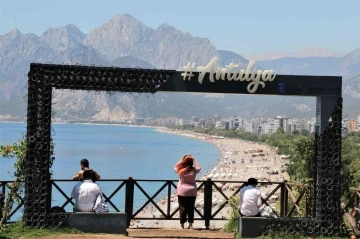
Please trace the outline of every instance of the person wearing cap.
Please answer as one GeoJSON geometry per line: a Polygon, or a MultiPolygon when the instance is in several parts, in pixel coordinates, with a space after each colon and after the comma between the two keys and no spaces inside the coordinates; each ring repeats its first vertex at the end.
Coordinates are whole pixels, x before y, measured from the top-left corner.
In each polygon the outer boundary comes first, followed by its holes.
{"type": "Polygon", "coordinates": [[[245,187],[243,187],[240,191],[240,196],[239,211],[241,216],[245,216],[254,217],[261,216],[259,208],[261,207],[263,203],[262,204],[261,192],[255,187],[258,183],[257,179],[253,178],[249,178],[247,183],[245,187]]]}

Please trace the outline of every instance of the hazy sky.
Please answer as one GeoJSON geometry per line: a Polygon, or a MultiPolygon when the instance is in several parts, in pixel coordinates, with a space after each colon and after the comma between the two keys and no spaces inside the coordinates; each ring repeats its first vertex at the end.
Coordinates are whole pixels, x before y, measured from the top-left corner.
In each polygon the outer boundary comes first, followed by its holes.
{"type": "Polygon", "coordinates": [[[183,31],[195,36],[208,38],[218,49],[230,50],[242,54],[250,54],[270,52],[291,52],[306,47],[325,47],[334,51],[352,51],[360,46],[360,0],[278,0],[274,1],[266,0],[243,0],[221,1],[189,0],[175,1],[171,0],[155,1],[149,0],[145,1],[133,0],[129,1],[115,0],[65,0],[61,1],[49,0],[0,0],[0,34],[5,34],[14,28],[18,28],[23,33],[33,33],[40,35],[49,27],[55,28],[69,24],[75,24],[85,33],[111,19],[114,15],[128,13],[152,28],[156,28],[163,23],[167,23],[183,31]]]}

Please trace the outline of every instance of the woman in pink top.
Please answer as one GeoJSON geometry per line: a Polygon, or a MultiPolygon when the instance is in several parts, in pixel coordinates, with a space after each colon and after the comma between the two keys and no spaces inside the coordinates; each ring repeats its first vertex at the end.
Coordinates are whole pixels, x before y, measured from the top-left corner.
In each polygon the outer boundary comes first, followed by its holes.
{"type": "Polygon", "coordinates": [[[199,164],[198,164],[193,156],[189,155],[185,155],[174,167],[175,172],[179,175],[179,180],[176,193],[178,197],[179,208],[180,214],[180,220],[181,226],[184,230],[184,224],[186,221],[187,216],[189,224],[188,229],[193,228],[192,225],[194,221],[194,212],[195,202],[197,194],[196,175],[200,172],[201,168],[199,164]]]}

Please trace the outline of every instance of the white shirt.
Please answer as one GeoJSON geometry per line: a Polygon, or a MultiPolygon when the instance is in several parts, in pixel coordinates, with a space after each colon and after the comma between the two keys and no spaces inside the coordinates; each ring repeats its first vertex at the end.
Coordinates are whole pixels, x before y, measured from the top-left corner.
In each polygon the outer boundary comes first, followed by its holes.
{"type": "Polygon", "coordinates": [[[84,212],[91,212],[93,208],[95,201],[99,194],[103,195],[102,194],[101,188],[95,183],[91,180],[85,180],[81,182],[80,182],[74,186],[71,195],[75,200],[75,211],[84,212]]]}
{"type": "Polygon", "coordinates": [[[241,214],[245,216],[254,216],[258,214],[259,212],[259,208],[262,204],[261,193],[258,189],[250,185],[245,187],[240,190],[240,204],[239,206],[241,214]]]}

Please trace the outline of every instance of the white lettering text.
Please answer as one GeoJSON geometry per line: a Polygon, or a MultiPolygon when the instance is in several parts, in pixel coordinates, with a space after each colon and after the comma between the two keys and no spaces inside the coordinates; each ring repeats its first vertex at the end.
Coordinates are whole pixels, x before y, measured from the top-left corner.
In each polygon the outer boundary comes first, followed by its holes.
{"type": "MultiPolygon", "coordinates": [[[[231,63],[224,68],[220,68],[216,69],[217,61],[218,57],[214,57],[206,66],[198,66],[197,71],[199,72],[198,81],[201,85],[206,74],[209,73],[209,82],[215,82],[215,80],[241,81],[245,81],[250,82],[247,87],[248,93],[255,93],[260,85],[263,89],[267,81],[271,82],[275,79],[275,75],[272,70],[251,70],[255,63],[254,61],[250,61],[247,66],[246,70],[240,69],[237,70],[233,73],[234,68],[238,68],[240,66],[237,64],[231,63]]],[[[187,77],[189,81],[193,75],[193,71],[195,68],[195,63],[191,64],[190,61],[187,66],[182,68],[186,71],[181,74],[185,81],[187,77]]]]}

